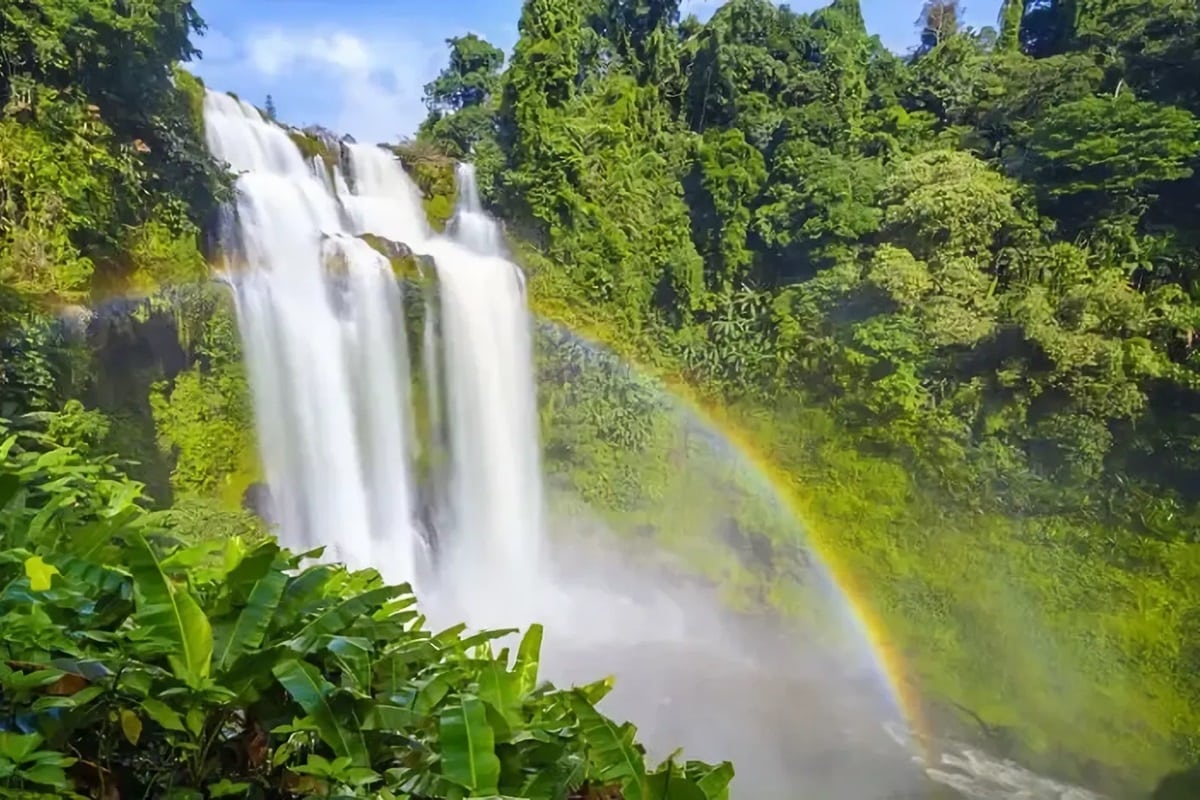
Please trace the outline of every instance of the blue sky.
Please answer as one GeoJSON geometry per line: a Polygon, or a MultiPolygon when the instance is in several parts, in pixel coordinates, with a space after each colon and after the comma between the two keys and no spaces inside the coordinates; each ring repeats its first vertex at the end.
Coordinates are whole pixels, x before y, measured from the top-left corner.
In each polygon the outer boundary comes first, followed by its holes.
{"type": "MultiPolygon", "coordinates": [[[[197,42],[205,57],[191,66],[213,88],[232,91],[260,107],[271,94],[281,119],[297,125],[316,123],[367,141],[390,141],[413,132],[425,113],[421,89],[445,64],[447,38],[473,31],[509,52],[516,39],[521,0],[196,0],[197,7],[208,24],[208,33],[197,42]]],[[[921,0],[862,0],[868,28],[894,50],[902,52],[914,46],[921,0]]],[[[1000,0],[967,0],[966,23],[978,28],[995,23],[1000,0]]],[[[707,18],[722,0],[683,0],[683,9],[707,18]]],[[[793,0],[790,4],[795,10],[812,10],[828,0],[793,0]]]]}

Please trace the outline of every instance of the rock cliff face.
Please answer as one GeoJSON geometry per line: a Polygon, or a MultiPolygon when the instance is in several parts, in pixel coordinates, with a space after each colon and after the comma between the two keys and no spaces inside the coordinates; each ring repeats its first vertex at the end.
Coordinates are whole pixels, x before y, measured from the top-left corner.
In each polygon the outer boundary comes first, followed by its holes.
{"type": "Polygon", "coordinates": [[[256,482],[249,485],[244,492],[242,498],[242,507],[257,516],[270,528],[279,522],[269,486],[264,482],[256,482]]]}
{"type": "Polygon", "coordinates": [[[294,128],[287,128],[288,136],[306,159],[318,158],[326,165],[331,181],[334,169],[344,164],[343,145],[356,143],[352,136],[346,135],[341,136],[320,126],[310,126],[302,129],[294,128]]]}
{"type": "Polygon", "coordinates": [[[426,146],[411,142],[392,146],[391,149],[421,190],[426,214],[432,227],[439,232],[443,231],[453,215],[457,197],[457,185],[455,177],[456,161],[426,146]]]}

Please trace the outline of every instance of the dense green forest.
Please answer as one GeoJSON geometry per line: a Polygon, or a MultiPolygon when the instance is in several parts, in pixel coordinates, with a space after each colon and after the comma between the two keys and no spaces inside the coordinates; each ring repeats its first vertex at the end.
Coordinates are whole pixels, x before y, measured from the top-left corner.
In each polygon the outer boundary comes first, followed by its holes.
{"type": "MultiPolygon", "coordinates": [[[[425,88],[430,114],[411,147],[475,161],[485,197],[505,222],[540,313],[606,343],[648,371],[691,387],[789,475],[815,537],[850,564],[941,722],[950,708],[994,746],[1062,775],[1101,786],[1144,786],[1172,765],[1200,760],[1200,440],[1200,174],[1200,13],[1192,0],[1007,0],[996,28],[964,29],[956,2],[926,2],[914,53],[890,53],[866,30],[857,0],[839,0],[808,14],[760,0],[730,0],[707,22],[681,18],[675,0],[526,0],[512,58],[474,36],[451,39],[449,66],[425,88]]],[[[652,470],[653,441],[633,438],[590,458],[597,470],[652,470]]],[[[653,498],[604,489],[591,499],[635,511],[653,498]]]]}
{"type": "Polygon", "coordinates": [[[196,54],[191,40],[204,26],[188,1],[112,3],[102,0],[0,3],[0,632],[0,796],[15,798],[235,797],[448,798],[503,796],[551,800],[623,797],[727,798],[733,767],[673,759],[649,766],[632,725],[616,723],[595,710],[611,680],[562,691],[538,678],[542,628],[533,625],[510,649],[494,642],[515,631],[428,630],[408,585],[387,586],[375,570],[354,572],[282,550],[241,502],[257,471],[246,378],[228,292],[211,284],[205,242],[233,180],[206,152],[203,130],[203,85],[178,65],[196,54]]]}

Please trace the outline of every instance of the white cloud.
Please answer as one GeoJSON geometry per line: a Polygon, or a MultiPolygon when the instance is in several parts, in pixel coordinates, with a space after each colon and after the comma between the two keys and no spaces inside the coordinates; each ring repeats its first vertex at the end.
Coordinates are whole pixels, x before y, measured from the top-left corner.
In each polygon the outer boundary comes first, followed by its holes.
{"type": "Polygon", "coordinates": [[[296,124],[318,123],[340,133],[349,133],[364,142],[390,141],[413,132],[426,113],[422,100],[423,86],[437,74],[446,59],[443,41],[425,42],[389,33],[369,35],[352,30],[307,29],[274,27],[248,33],[237,53],[217,64],[209,62],[210,83],[216,87],[262,94],[274,93],[283,117],[296,124]]]}
{"type": "Polygon", "coordinates": [[[725,0],[683,0],[680,5],[681,18],[686,18],[689,14],[694,14],[702,20],[707,20],[720,6],[724,4],[725,0]]]}

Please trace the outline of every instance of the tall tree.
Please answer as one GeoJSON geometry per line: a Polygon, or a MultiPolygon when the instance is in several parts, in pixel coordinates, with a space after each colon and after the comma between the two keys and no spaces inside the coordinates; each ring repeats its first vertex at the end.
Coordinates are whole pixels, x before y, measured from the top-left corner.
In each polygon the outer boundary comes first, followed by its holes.
{"type": "Polygon", "coordinates": [[[961,13],[958,0],[926,0],[918,21],[920,29],[920,42],[919,53],[927,53],[958,32],[960,27],[961,13]]]}
{"type": "Polygon", "coordinates": [[[1024,0],[1003,0],[999,16],[1000,38],[998,43],[1000,50],[1007,52],[1014,52],[1019,50],[1021,45],[1020,34],[1025,5],[1024,0]]]}
{"type": "Polygon", "coordinates": [[[504,61],[504,52],[472,33],[462,37],[453,37],[446,40],[450,53],[449,63],[434,80],[424,86],[426,107],[432,112],[455,112],[467,107],[480,105],[486,102],[499,87],[499,73],[504,61]]]}
{"type": "Polygon", "coordinates": [[[474,34],[445,40],[451,52],[449,63],[435,80],[425,85],[425,103],[430,113],[420,128],[419,135],[436,143],[456,158],[464,158],[472,154],[480,143],[495,136],[495,113],[500,85],[500,71],[504,62],[504,52],[474,34]]]}

